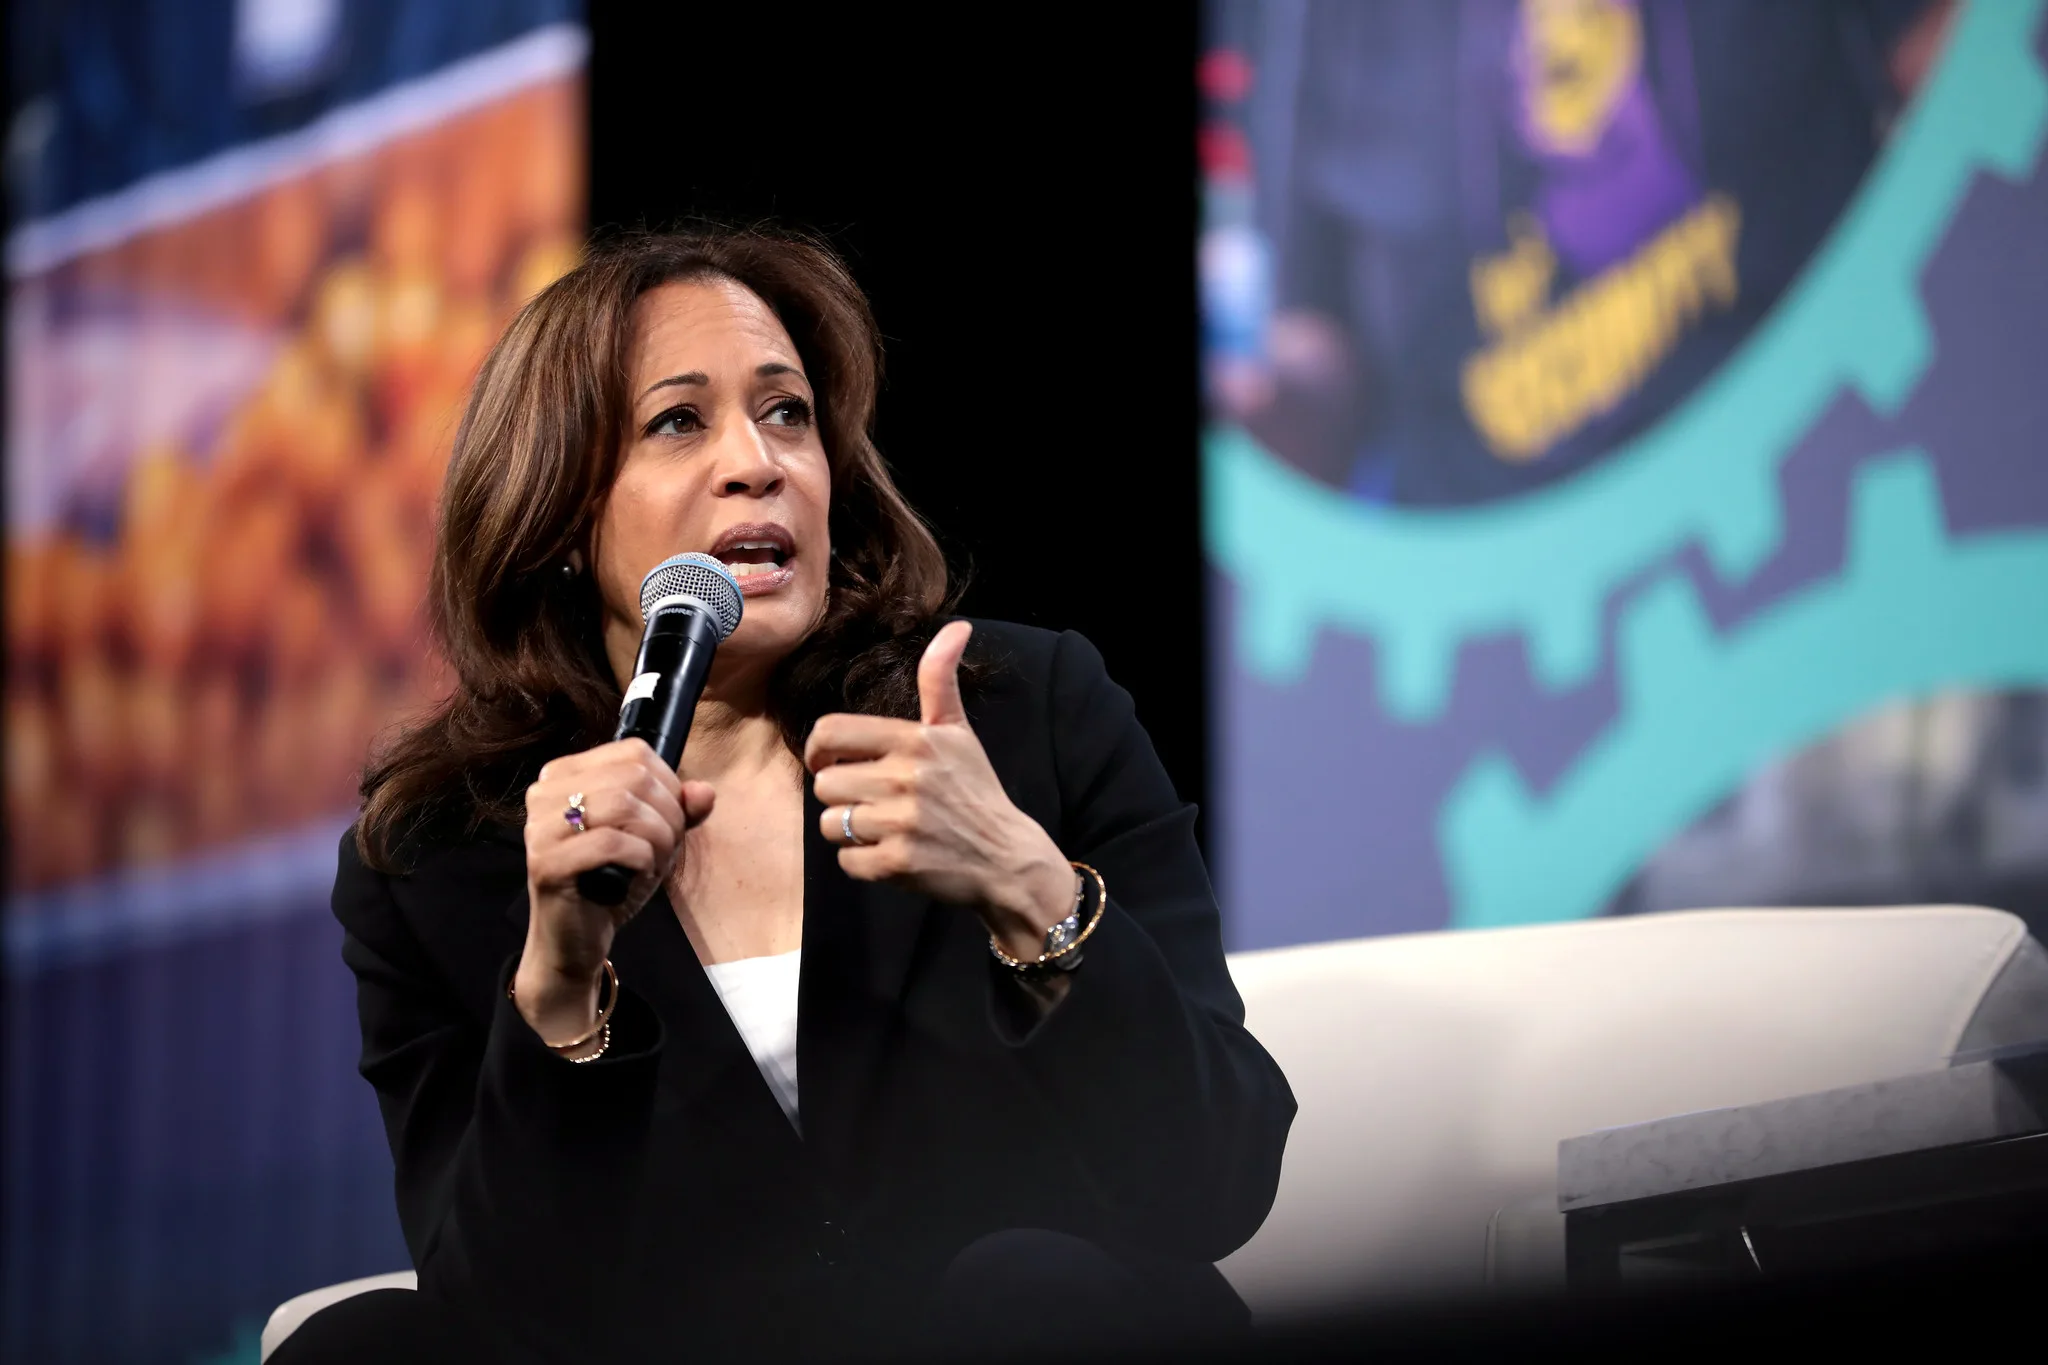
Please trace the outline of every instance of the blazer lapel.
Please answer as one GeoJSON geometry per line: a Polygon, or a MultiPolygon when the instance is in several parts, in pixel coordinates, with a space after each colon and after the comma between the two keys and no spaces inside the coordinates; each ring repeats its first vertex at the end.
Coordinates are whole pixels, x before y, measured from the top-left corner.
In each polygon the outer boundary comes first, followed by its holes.
{"type": "Polygon", "coordinates": [[[763,1149],[784,1149],[792,1160],[801,1156],[797,1133],[786,1118],[697,957],[664,892],[657,892],[640,914],[620,930],[614,942],[613,961],[620,978],[642,994],[668,1024],[658,1083],[658,1108],[689,1112],[740,1134],[763,1149]]]}
{"type": "Polygon", "coordinates": [[[928,897],[888,885],[853,881],[839,866],[836,847],[819,830],[823,807],[806,787],[804,949],[799,993],[798,1078],[805,1144],[830,1173],[843,1175],[860,1159],[854,1145],[862,1106],[872,1093],[878,1063],[901,1024],[900,1001],[932,904],[928,897]]]}

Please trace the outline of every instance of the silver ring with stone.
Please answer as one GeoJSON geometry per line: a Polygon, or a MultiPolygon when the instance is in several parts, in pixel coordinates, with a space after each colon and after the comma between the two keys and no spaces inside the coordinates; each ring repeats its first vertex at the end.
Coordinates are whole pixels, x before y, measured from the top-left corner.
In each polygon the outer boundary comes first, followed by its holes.
{"type": "Polygon", "coordinates": [[[564,819],[574,833],[583,833],[586,828],[587,811],[583,793],[579,792],[571,795],[563,814],[564,819]]]}
{"type": "Polygon", "coordinates": [[[853,805],[847,805],[842,810],[841,831],[847,844],[853,846],[868,846],[871,842],[858,837],[853,828],[852,821],[853,805]]]}

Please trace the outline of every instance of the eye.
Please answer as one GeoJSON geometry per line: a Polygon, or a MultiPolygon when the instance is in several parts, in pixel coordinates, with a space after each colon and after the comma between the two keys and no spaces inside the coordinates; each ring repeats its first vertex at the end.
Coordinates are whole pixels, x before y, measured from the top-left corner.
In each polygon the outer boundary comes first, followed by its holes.
{"type": "Polygon", "coordinates": [[[679,436],[702,428],[702,422],[695,410],[687,406],[677,406],[659,414],[648,423],[643,432],[644,436],[679,436]]]}
{"type": "Polygon", "coordinates": [[[811,405],[802,398],[792,396],[777,400],[762,419],[765,423],[795,427],[805,427],[811,424],[813,414],[811,405]]]}

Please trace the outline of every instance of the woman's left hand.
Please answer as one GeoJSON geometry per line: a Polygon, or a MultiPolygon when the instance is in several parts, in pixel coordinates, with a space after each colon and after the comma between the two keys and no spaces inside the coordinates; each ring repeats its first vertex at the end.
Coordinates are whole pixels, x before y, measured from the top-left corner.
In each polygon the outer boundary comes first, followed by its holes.
{"type": "Polygon", "coordinates": [[[904,884],[942,901],[973,906],[1011,955],[1029,960],[1042,952],[1046,931],[1073,910],[1075,878],[1071,866],[1043,827],[1011,803],[966,717],[956,673],[973,628],[960,620],[941,628],[927,647],[919,665],[920,722],[839,712],[820,718],[808,738],[804,758],[824,810],[820,828],[827,839],[840,846],[841,867],[856,879],[904,884]],[[855,845],[844,838],[849,806],[855,845]]]}

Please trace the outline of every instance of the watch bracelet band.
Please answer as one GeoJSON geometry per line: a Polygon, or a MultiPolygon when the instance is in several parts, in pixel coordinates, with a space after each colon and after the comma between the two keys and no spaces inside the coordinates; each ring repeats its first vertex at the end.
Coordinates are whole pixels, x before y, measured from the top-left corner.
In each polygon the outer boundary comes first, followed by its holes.
{"type": "Polygon", "coordinates": [[[1100,923],[1107,904],[1106,881],[1095,867],[1077,861],[1069,860],[1077,875],[1077,896],[1074,914],[1078,914],[1081,901],[1086,897],[1086,880],[1093,880],[1096,892],[1093,910],[1085,925],[1072,941],[1055,952],[1046,952],[1033,959],[1020,959],[1008,953],[992,933],[989,939],[990,953],[1006,967],[1021,974],[1036,974],[1046,969],[1077,965],[1079,950],[1100,923]]]}

